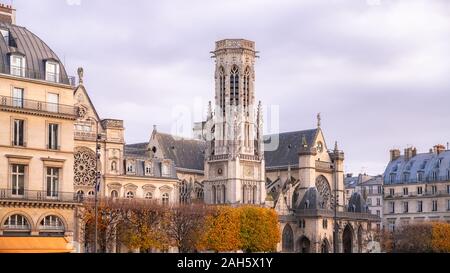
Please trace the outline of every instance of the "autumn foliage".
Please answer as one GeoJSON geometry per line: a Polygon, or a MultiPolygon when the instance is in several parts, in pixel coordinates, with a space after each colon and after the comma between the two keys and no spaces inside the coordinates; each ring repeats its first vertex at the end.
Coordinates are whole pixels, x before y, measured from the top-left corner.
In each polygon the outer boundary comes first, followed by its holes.
{"type": "Polygon", "coordinates": [[[416,223],[405,226],[394,232],[388,233],[384,233],[383,238],[383,247],[386,252],[409,253],[450,253],[450,224],[438,222],[428,222],[426,223],[416,223]]]}
{"type": "Polygon", "coordinates": [[[206,230],[200,242],[200,249],[218,252],[229,252],[241,250],[248,252],[271,252],[276,250],[276,246],[280,239],[278,221],[278,217],[274,210],[258,207],[244,206],[235,208],[229,207],[218,207],[214,214],[208,216],[206,223],[206,230]]]}
{"type": "MultiPolygon", "coordinates": [[[[278,217],[274,210],[258,207],[249,206],[235,207],[225,206],[185,205],[170,207],[151,202],[140,202],[126,201],[122,202],[107,200],[102,200],[98,206],[98,249],[102,252],[109,252],[119,244],[126,246],[130,250],[138,250],[142,252],[150,252],[155,250],[166,251],[171,247],[175,247],[181,252],[185,253],[201,251],[226,252],[244,251],[249,252],[271,252],[276,250],[276,246],[280,239],[278,217]]],[[[81,213],[81,217],[85,225],[83,237],[91,249],[94,242],[94,233],[95,213],[93,204],[85,204],[81,213]]]]}

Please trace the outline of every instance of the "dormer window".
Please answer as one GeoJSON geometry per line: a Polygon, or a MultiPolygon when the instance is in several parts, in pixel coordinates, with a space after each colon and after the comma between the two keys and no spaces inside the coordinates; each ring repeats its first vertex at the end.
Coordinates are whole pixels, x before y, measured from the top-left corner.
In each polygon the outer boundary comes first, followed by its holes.
{"type": "Polygon", "coordinates": [[[52,82],[59,83],[60,79],[60,70],[59,63],[57,62],[48,60],[47,62],[46,60],[46,76],[45,80],[48,81],[52,82]]]}
{"type": "Polygon", "coordinates": [[[134,163],[132,162],[127,162],[127,173],[133,173],[135,172],[134,163]]]}
{"type": "Polygon", "coordinates": [[[167,163],[163,163],[162,166],[162,176],[165,177],[170,177],[171,173],[170,172],[170,167],[168,166],[171,166],[167,163]]]}
{"type": "Polygon", "coordinates": [[[145,175],[147,176],[151,176],[153,172],[152,169],[153,169],[152,167],[152,163],[148,162],[145,165],[145,175]]]}
{"type": "Polygon", "coordinates": [[[26,61],[24,56],[15,54],[12,54],[10,58],[10,71],[11,75],[22,77],[25,77],[26,61]]]}
{"type": "Polygon", "coordinates": [[[0,29],[0,31],[5,42],[8,47],[10,43],[9,42],[9,35],[10,37],[9,31],[4,29],[0,29]]]}

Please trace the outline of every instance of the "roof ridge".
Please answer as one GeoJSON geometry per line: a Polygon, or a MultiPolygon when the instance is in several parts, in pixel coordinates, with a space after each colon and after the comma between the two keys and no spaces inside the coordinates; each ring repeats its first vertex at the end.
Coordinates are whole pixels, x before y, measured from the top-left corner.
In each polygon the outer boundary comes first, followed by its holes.
{"type": "MultiPolygon", "coordinates": [[[[294,131],[282,132],[278,133],[278,135],[289,134],[295,133],[299,133],[309,131],[315,131],[319,129],[317,127],[316,129],[312,129],[300,130],[294,131]]],[[[275,132],[274,134],[269,134],[264,136],[270,136],[277,135],[275,132]]]]}

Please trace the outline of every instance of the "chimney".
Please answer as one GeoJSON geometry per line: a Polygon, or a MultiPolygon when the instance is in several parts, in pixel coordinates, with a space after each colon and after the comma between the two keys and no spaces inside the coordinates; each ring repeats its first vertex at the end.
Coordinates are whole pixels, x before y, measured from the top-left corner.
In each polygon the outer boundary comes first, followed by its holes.
{"type": "Polygon", "coordinates": [[[1,22],[9,24],[15,24],[16,22],[16,11],[11,5],[7,5],[0,3],[0,22],[1,22]]]}
{"type": "Polygon", "coordinates": [[[435,145],[433,148],[433,152],[438,155],[445,151],[445,146],[441,144],[437,144],[439,145],[435,145]]]}
{"type": "Polygon", "coordinates": [[[414,157],[417,153],[417,149],[413,147],[410,147],[404,150],[405,160],[407,161],[414,157]]]}
{"type": "Polygon", "coordinates": [[[347,173],[346,177],[348,178],[352,178],[353,176],[353,174],[351,173],[347,173]]]}
{"type": "Polygon", "coordinates": [[[390,150],[390,161],[393,161],[399,158],[400,156],[400,150],[398,149],[392,149],[394,150],[390,150]]]}

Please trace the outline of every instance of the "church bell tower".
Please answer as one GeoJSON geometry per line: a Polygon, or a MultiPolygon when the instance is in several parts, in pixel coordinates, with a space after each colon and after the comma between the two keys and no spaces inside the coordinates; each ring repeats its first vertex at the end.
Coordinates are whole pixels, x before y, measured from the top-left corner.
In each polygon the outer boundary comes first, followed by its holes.
{"type": "Polygon", "coordinates": [[[216,48],[212,53],[215,60],[215,106],[213,111],[211,105],[208,115],[209,130],[207,139],[208,143],[205,156],[205,202],[209,204],[263,204],[266,198],[264,152],[263,147],[263,131],[262,108],[261,103],[256,102],[254,89],[255,75],[254,66],[257,55],[254,42],[242,39],[227,39],[216,42],[216,48]]]}

